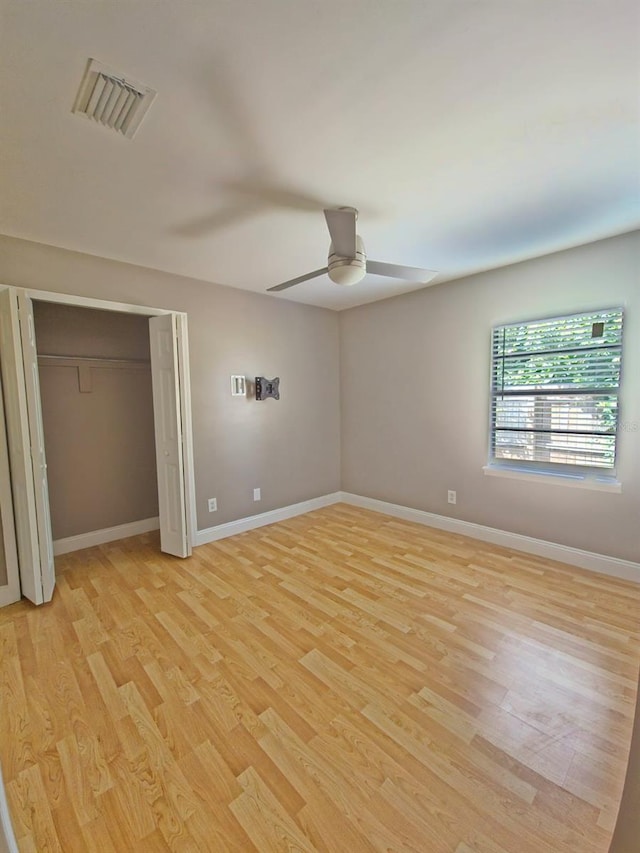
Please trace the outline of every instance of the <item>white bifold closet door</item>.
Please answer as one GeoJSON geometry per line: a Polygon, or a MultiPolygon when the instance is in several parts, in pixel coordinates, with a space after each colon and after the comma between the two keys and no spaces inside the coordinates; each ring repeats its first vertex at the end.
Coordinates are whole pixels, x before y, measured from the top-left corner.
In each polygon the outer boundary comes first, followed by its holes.
{"type": "Polygon", "coordinates": [[[15,532],[15,521],[13,513],[13,500],[11,492],[11,485],[2,388],[2,383],[0,380],[0,606],[4,606],[19,600],[21,594],[20,589],[19,568],[15,532]]]}
{"type": "Polygon", "coordinates": [[[0,358],[2,370],[5,412],[11,474],[11,487],[17,544],[20,582],[23,595],[37,605],[51,600],[55,584],[55,575],[46,468],[46,464],[32,302],[25,294],[8,289],[0,292],[0,358]]]}
{"type": "Polygon", "coordinates": [[[184,437],[183,433],[184,367],[181,358],[181,341],[182,327],[176,314],[167,314],[150,318],[149,323],[157,472],[161,546],[161,551],[180,557],[191,555],[191,546],[187,520],[187,496],[185,481],[184,437]]]}

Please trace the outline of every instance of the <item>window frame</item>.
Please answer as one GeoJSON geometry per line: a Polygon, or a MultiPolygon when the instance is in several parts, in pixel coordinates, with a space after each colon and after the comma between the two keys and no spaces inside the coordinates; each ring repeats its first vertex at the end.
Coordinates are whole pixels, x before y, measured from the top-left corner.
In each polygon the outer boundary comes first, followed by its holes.
{"type": "Polygon", "coordinates": [[[491,350],[489,384],[488,463],[482,468],[485,474],[532,480],[550,478],[550,481],[572,486],[581,486],[612,491],[621,491],[621,485],[618,479],[618,460],[621,425],[621,409],[624,362],[624,306],[616,306],[534,318],[498,323],[492,327],[490,341],[491,350]],[[614,467],[579,465],[564,463],[502,458],[495,455],[496,441],[496,390],[495,386],[496,368],[496,356],[494,345],[496,333],[505,328],[516,326],[525,326],[593,315],[605,315],[612,312],[619,312],[621,316],[619,379],[617,389],[612,389],[612,396],[616,396],[616,427],[614,435],[614,467]]]}

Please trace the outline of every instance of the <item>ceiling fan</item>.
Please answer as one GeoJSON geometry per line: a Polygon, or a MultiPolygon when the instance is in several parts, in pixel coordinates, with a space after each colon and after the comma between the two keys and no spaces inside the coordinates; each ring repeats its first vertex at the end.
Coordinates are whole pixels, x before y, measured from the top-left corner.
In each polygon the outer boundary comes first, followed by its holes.
{"type": "Polygon", "coordinates": [[[419,282],[426,284],[437,275],[435,271],[368,260],[362,239],[356,234],[356,222],[359,213],[354,207],[341,207],[336,209],[325,209],[324,214],[331,239],[328,260],[328,266],[268,288],[269,292],[284,290],[310,279],[315,278],[327,273],[334,283],[345,286],[351,286],[362,280],[366,273],[419,282]]]}

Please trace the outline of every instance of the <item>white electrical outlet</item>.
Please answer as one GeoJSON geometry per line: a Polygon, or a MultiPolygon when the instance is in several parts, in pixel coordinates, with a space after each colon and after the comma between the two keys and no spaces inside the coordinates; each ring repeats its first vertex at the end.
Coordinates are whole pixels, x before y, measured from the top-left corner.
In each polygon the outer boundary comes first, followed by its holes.
{"type": "Polygon", "coordinates": [[[448,490],[448,503],[452,504],[456,504],[457,500],[457,496],[456,491],[452,490],[448,490]]]}
{"type": "Polygon", "coordinates": [[[259,488],[254,488],[253,493],[253,497],[254,501],[260,501],[261,499],[261,489],[259,488]]]}
{"type": "Polygon", "coordinates": [[[213,512],[217,511],[217,499],[215,498],[210,498],[208,501],[208,508],[209,512],[213,512]]]}

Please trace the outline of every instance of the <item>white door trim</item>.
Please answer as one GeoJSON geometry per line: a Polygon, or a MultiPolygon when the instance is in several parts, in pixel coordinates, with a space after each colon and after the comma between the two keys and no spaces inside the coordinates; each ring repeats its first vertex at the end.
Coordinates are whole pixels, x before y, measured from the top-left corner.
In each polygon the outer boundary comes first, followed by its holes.
{"type": "Polygon", "coordinates": [[[111,311],[149,316],[177,313],[171,309],[158,308],[98,299],[91,297],[87,297],[50,291],[45,291],[26,288],[12,288],[18,291],[23,291],[29,298],[37,300],[111,311]]]}
{"type": "Polygon", "coordinates": [[[0,586],[0,607],[13,603],[19,599],[21,594],[20,589],[19,567],[15,531],[15,521],[13,513],[13,502],[9,469],[8,449],[1,381],[0,382],[0,517],[1,521],[0,530],[5,558],[5,567],[7,579],[6,585],[0,586]]]}

